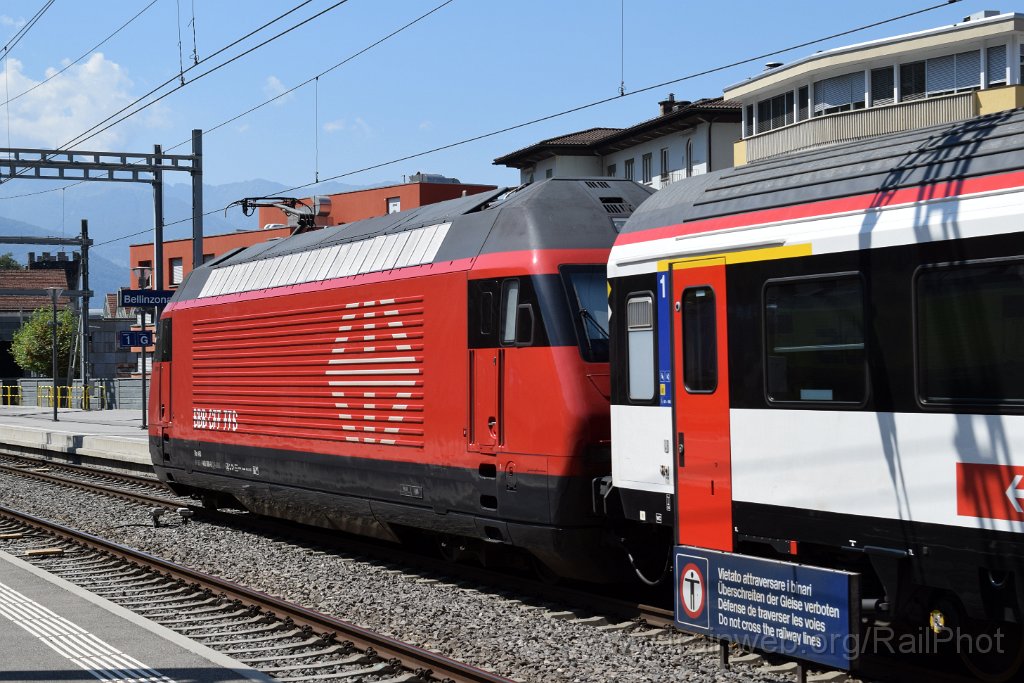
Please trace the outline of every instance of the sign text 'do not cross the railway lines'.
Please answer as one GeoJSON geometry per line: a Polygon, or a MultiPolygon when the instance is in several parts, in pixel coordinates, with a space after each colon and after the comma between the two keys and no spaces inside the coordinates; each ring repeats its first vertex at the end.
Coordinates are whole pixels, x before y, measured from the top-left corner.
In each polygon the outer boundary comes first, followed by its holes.
{"type": "Polygon", "coordinates": [[[678,545],[675,556],[676,597],[676,625],[685,630],[740,644],[746,648],[775,652],[847,670],[851,668],[857,652],[849,649],[849,638],[857,633],[859,606],[857,574],[731,553],[725,553],[678,545]]]}

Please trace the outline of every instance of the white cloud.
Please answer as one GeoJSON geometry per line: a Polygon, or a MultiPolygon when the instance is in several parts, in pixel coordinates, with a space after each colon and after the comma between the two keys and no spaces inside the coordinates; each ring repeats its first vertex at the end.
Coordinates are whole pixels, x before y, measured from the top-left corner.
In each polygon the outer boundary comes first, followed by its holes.
{"type": "Polygon", "coordinates": [[[431,121],[422,121],[417,127],[421,130],[428,130],[432,129],[433,125],[431,121]]]}
{"type": "Polygon", "coordinates": [[[338,119],[327,122],[323,124],[323,130],[328,133],[346,132],[357,134],[367,138],[373,136],[373,130],[362,117],[357,117],[350,123],[344,119],[338,119]]]}
{"type": "MultiPolygon", "coordinates": [[[[290,89],[279,79],[273,75],[269,75],[265,81],[263,89],[268,98],[280,96],[290,89]]],[[[292,99],[294,93],[290,93],[274,101],[275,105],[279,106],[284,104],[292,99]]]]}
{"type": "Polygon", "coordinates": [[[324,131],[328,133],[332,133],[345,130],[346,125],[344,119],[339,119],[332,121],[326,122],[323,126],[324,131]]]}
{"type": "Polygon", "coordinates": [[[12,28],[16,30],[20,30],[25,25],[26,21],[24,18],[15,19],[6,15],[0,15],[0,26],[12,28]]]}
{"type": "Polygon", "coordinates": [[[357,130],[367,137],[371,136],[373,132],[372,128],[360,117],[357,117],[354,121],[352,125],[352,130],[357,130]]]}
{"type": "MultiPolygon", "coordinates": [[[[131,103],[136,98],[130,93],[133,84],[122,67],[99,53],[94,53],[85,62],[71,67],[61,75],[13,101],[9,106],[0,108],[0,124],[5,125],[9,115],[12,143],[16,146],[38,146],[52,148],[62,145],[131,103]]],[[[94,149],[113,149],[123,142],[129,129],[141,127],[158,127],[164,125],[166,110],[159,105],[155,106],[88,140],[85,146],[94,149]]],[[[40,83],[24,73],[23,63],[11,57],[6,64],[7,73],[0,72],[7,84],[5,95],[14,96],[27,91],[40,83]]],[[[49,77],[57,70],[51,67],[45,72],[49,77]]]]}

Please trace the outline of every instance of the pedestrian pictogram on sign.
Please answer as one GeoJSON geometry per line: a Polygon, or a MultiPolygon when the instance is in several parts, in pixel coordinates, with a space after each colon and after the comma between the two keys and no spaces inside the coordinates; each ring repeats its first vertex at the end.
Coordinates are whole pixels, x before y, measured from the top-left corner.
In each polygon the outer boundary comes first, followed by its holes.
{"type": "Polygon", "coordinates": [[[678,584],[676,592],[676,619],[687,626],[703,630],[710,629],[710,618],[709,600],[711,593],[710,587],[707,582],[708,572],[708,562],[705,558],[677,553],[675,567],[678,584]]]}
{"type": "Polygon", "coordinates": [[[704,609],[705,597],[704,578],[698,567],[691,562],[684,567],[681,581],[680,592],[683,609],[691,619],[699,618],[704,609]]]}

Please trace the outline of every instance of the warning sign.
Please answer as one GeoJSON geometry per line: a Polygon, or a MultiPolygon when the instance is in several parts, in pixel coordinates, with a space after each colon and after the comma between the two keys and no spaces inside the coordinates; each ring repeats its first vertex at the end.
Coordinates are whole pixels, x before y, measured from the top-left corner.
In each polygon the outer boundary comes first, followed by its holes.
{"type": "Polygon", "coordinates": [[[676,549],[675,566],[677,579],[676,622],[681,629],[704,633],[751,648],[780,653],[849,670],[854,655],[847,646],[850,635],[858,632],[857,574],[797,564],[681,546],[676,549]]]}

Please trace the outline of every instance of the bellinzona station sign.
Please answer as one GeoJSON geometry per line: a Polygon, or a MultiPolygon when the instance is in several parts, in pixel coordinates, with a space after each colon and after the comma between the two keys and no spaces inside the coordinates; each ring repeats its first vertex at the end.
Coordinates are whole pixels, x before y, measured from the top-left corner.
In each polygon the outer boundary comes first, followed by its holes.
{"type": "Polygon", "coordinates": [[[118,303],[120,307],[165,307],[173,295],[175,291],[167,290],[142,290],[120,289],[118,303]]]}

